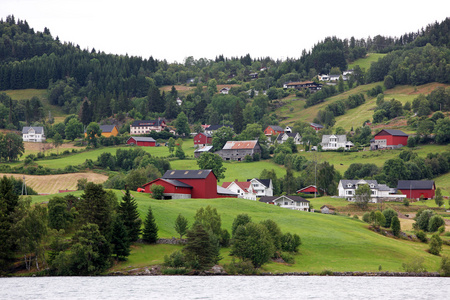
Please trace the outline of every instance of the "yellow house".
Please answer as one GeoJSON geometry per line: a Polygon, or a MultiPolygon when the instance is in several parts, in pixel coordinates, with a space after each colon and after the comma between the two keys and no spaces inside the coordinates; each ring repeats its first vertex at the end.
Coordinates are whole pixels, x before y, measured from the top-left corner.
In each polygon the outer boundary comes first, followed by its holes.
{"type": "MultiPolygon", "coordinates": [[[[100,129],[102,132],[102,134],[101,135],[105,137],[116,136],[120,133],[115,125],[99,125],[100,129]]],[[[85,137],[87,137],[87,133],[85,131],[85,137]]]]}

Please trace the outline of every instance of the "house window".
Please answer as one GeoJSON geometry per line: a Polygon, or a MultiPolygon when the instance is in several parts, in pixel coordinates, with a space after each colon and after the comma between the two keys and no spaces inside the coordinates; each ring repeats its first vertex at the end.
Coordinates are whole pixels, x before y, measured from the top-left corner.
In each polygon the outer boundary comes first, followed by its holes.
{"type": "Polygon", "coordinates": [[[346,191],[347,195],[352,195],[353,194],[351,190],[350,191],[346,191]]]}
{"type": "Polygon", "coordinates": [[[285,200],[284,205],[288,205],[288,202],[286,201],[285,200]]]}
{"type": "Polygon", "coordinates": [[[347,186],[348,187],[352,187],[352,184],[349,183],[347,186]]]}

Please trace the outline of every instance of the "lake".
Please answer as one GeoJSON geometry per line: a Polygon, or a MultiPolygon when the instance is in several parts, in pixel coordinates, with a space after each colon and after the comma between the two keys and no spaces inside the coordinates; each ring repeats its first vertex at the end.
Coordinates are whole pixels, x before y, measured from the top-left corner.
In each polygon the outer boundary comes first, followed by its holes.
{"type": "Polygon", "coordinates": [[[0,299],[109,299],[227,299],[365,299],[448,299],[450,291],[450,278],[418,277],[345,277],[323,276],[120,276],[116,277],[36,277],[14,278],[0,278],[0,299]]]}

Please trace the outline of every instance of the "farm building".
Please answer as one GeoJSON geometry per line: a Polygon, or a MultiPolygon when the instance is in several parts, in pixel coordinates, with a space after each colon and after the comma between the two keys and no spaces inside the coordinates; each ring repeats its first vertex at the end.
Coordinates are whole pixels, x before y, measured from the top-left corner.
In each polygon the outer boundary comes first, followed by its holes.
{"type": "Polygon", "coordinates": [[[257,140],[251,140],[249,141],[228,141],[222,149],[216,152],[216,154],[220,155],[223,160],[233,160],[240,161],[244,159],[247,155],[252,156],[255,154],[261,154],[261,148],[257,140]]]}
{"type": "Polygon", "coordinates": [[[260,198],[259,201],[264,203],[276,205],[281,207],[290,209],[294,210],[309,211],[309,205],[310,201],[307,200],[302,197],[298,196],[295,196],[284,195],[280,196],[265,196],[260,198]]]}
{"type": "Polygon", "coordinates": [[[288,138],[292,137],[294,141],[295,144],[300,144],[302,143],[300,134],[297,132],[283,132],[285,133],[280,133],[277,137],[276,142],[277,140],[277,143],[281,144],[287,141],[288,138]]]}
{"type": "Polygon", "coordinates": [[[316,194],[320,193],[319,192],[316,186],[314,185],[310,185],[306,187],[298,190],[297,189],[296,193],[308,194],[312,194],[312,195],[316,194]]]}
{"type": "Polygon", "coordinates": [[[199,148],[194,151],[194,156],[195,158],[199,158],[200,157],[202,153],[208,152],[212,152],[213,146],[204,146],[199,148]]]}
{"type": "Polygon", "coordinates": [[[349,149],[355,145],[350,141],[347,141],[347,136],[345,135],[323,135],[322,138],[322,142],[319,144],[321,145],[323,150],[336,150],[340,148],[347,149],[349,149]]]}
{"type": "Polygon", "coordinates": [[[212,170],[168,170],[162,177],[154,180],[144,185],[143,186],[146,193],[151,193],[150,189],[152,185],[160,185],[165,187],[164,196],[167,199],[203,198],[201,199],[224,197],[236,197],[232,191],[227,192],[220,189],[221,193],[218,193],[217,179],[212,170]]]}
{"type": "Polygon", "coordinates": [[[413,199],[421,199],[419,198],[427,199],[431,199],[435,197],[435,182],[431,180],[398,180],[397,190],[401,191],[402,194],[406,195],[406,198],[413,199]]]}
{"type": "Polygon", "coordinates": [[[232,129],[233,129],[233,126],[231,125],[209,125],[205,130],[205,134],[207,134],[211,135],[216,131],[222,127],[228,127],[232,129]]]}
{"type": "MultiPolygon", "coordinates": [[[[120,133],[115,125],[101,125],[99,126],[102,133],[101,132],[101,136],[105,137],[116,136],[120,133]]],[[[84,135],[85,133],[85,137],[87,137],[87,133],[85,130],[84,135]]]]}
{"type": "Polygon", "coordinates": [[[335,213],[335,208],[332,206],[328,205],[324,205],[319,209],[321,209],[321,213],[326,214],[331,214],[335,213]]]}
{"type": "Polygon", "coordinates": [[[288,89],[290,88],[300,90],[307,88],[309,89],[311,93],[312,93],[322,89],[322,84],[318,84],[312,81],[306,81],[302,82],[295,82],[285,83],[283,86],[283,88],[288,89]]]}
{"type": "Polygon", "coordinates": [[[267,136],[276,135],[283,133],[284,133],[284,129],[282,127],[275,125],[270,125],[264,130],[264,134],[267,136]]]}
{"type": "Polygon", "coordinates": [[[406,197],[403,195],[395,194],[395,190],[384,184],[380,184],[375,180],[367,180],[361,179],[359,180],[340,180],[338,187],[339,197],[345,198],[349,201],[355,201],[356,190],[363,185],[369,185],[371,192],[370,198],[371,196],[370,202],[377,203],[381,201],[400,200],[406,197]]]}
{"type": "Polygon", "coordinates": [[[310,123],[310,126],[317,132],[322,129],[324,128],[324,126],[320,124],[314,123],[310,123]]]}
{"type": "Polygon", "coordinates": [[[37,127],[23,127],[22,133],[23,141],[26,142],[42,142],[46,140],[46,139],[43,127],[35,126],[37,127]]]}
{"type": "Polygon", "coordinates": [[[130,135],[135,134],[142,134],[149,133],[152,131],[160,132],[164,130],[167,126],[165,120],[161,118],[156,119],[158,120],[142,120],[134,121],[130,126],[130,135]]]}
{"type": "Polygon", "coordinates": [[[408,135],[400,130],[390,129],[384,129],[377,133],[371,141],[371,150],[384,149],[394,149],[402,147],[407,145],[408,135]]]}
{"type": "Polygon", "coordinates": [[[129,145],[145,146],[149,146],[152,147],[156,146],[156,142],[153,138],[149,137],[143,137],[133,136],[128,139],[126,143],[129,145]]]}
{"type": "Polygon", "coordinates": [[[201,147],[206,146],[212,144],[212,136],[209,134],[200,132],[194,136],[194,147],[201,147]]]}
{"type": "Polygon", "coordinates": [[[248,181],[249,182],[240,182],[236,180],[232,182],[223,182],[222,187],[227,189],[235,193],[237,193],[239,198],[242,198],[250,200],[256,200],[256,193],[253,189],[252,183],[248,181]]]}

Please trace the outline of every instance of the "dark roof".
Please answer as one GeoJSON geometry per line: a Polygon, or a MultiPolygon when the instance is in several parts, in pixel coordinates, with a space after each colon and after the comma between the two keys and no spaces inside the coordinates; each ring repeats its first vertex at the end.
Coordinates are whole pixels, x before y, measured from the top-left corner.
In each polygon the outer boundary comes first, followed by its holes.
{"type": "Polygon", "coordinates": [[[281,127],[277,125],[269,125],[268,127],[272,128],[274,131],[279,131],[284,132],[284,128],[281,127]]]}
{"type": "Polygon", "coordinates": [[[211,172],[212,174],[212,170],[168,170],[163,176],[162,178],[165,179],[203,179],[207,177],[211,172]]]}
{"type": "Polygon", "coordinates": [[[212,135],[207,133],[201,132],[200,132],[196,134],[196,136],[199,135],[203,135],[207,137],[212,137],[212,135]]]}
{"type": "Polygon", "coordinates": [[[213,131],[220,129],[218,128],[224,127],[228,127],[232,129],[233,129],[233,126],[231,125],[210,125],[209,127],[204,130],[213,131]]]}
{"type": "Polygon", "coordinates": [[[382,130],[376,134],[375,135],[375,136],[384,131],[393,136],[404,136],[408,137],[409,135],[400,130],[394,129],[384,129],[382,130]]]}
{"type": "MultiPolygon", "coordinates": [[[[270,187],[270,185],[271,179],[263,179],[253,178],[262,184],[266,187],[268,187],[266,188],[270,187]]],[[[253,179],[247,179],[247,181],[251,181],[253,179]]]]}
{"type": "Polygon", "coordinates": [[[159,180],[162,180],[171,184],[174,186],[178,187],[193,188],[192,186],[177,180],[164,179],[162,178],[159,180]]]}
{"type": "Polygon", "coordinates": [[[282,196],[264,196],[260,198],[259,202],[264,202],[266,203],[273,202],[278,199],[284,197],[293,201],[298,202],[309,202],[307,203],[311,202],[307,200],[300,196],[294,196],[284,195],[282,196]]]}
{"type": "Polygon", "coordinates": [[[145,142],[157,142],[151,137],[145,137],[133,136],[128,139],[128,140],[132,138],[136,141],[145,142]]]}
{"type": "Polygon", "coordinates": [[[281,133],[278,135],[276,140],[278,141],[282,141],[284,135],[287,135],[289,137],[295,138],[298,133],[299,132],[283,132],[285,133],[281,133]]]}
{"type": "Polygon", "coordinates": [[[372,184],[374,185],[374,189],[378,189],[378,184],[377,180],[363,180],[365,179],[347,180],[343,179],[339,181],[341,183],[343,188],[346,189],[357,189],[358,187],[358,183],[362,182],[366,182],[369,186],[372,184]],[[348,186],[348,184],[351,184],[351,187],[348,186]]]}
{"type": "Polygon", "coordinates": [[[324,126],[320,124],[314,123],[310,123],[311,126],[318,128],[323,128],[324,126]]]}
{"type": "Polygon", "coordinates": [[[30,129],[34,129],[35,133],[38,134],[43,134],[44,130],[43,127],[37,126],[33,127],[23,127],[22,133],[25,134],[27,134],[30,129]]]}
{"type": "Polygon", "coordinates": [[[99,126],[103,133],[104,132],[113,132],[111,131],[115,128],[113,127],[117,127],[114,125],[101,125],[99,126]]]}
{"type": "Polygon", "coordinates": [[[161,118],[160,119],[152,120],[138,120],[134,121],[132,125],[133,127],[140,126],[161,126],[162,123],[166,121],[165,120],[161,118]]]}
{"type": "Polygon", "coordinates": [[[406,190],[410,189],[414,190],[419,189],[433,189],[435,186],[434,181],[430,180],[399,180],[398,182],[397,189],[406,190]]]}

